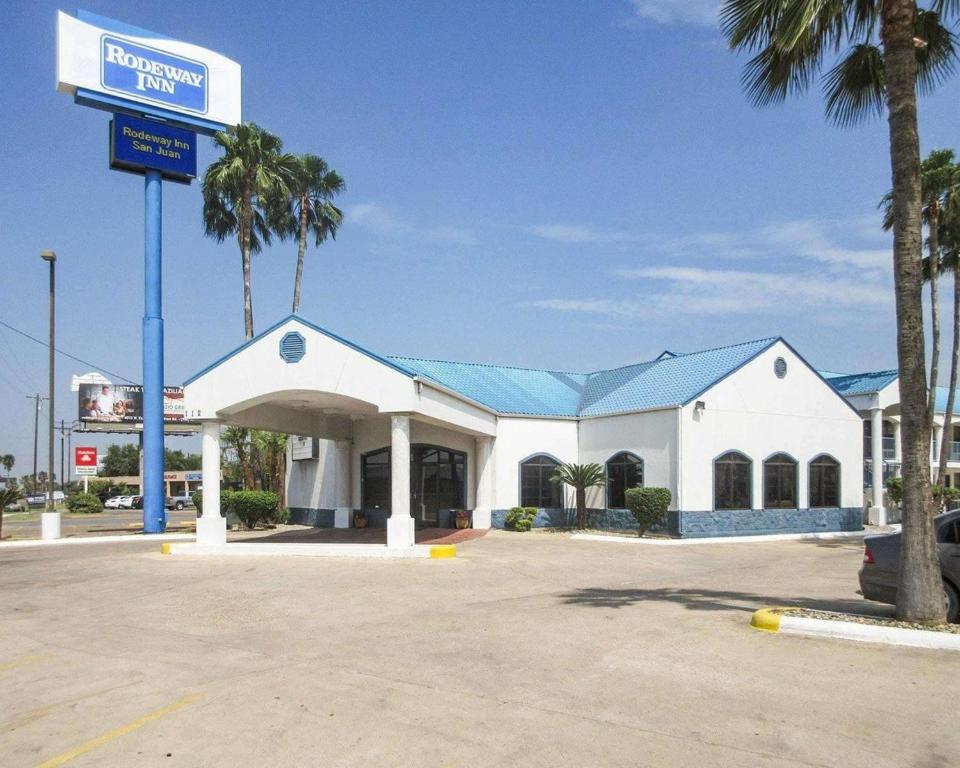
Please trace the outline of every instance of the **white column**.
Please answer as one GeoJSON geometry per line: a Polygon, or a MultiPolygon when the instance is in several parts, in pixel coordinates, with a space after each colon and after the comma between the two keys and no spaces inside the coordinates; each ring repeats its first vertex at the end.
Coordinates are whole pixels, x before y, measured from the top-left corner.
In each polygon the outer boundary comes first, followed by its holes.
{"type": "Polygon", "coordinates": [[[202,502],[202,514],[197,517],[196,540],[198,544],[217,545],[226,543],[226,518],[221,516],[220,503],[220,473],[221,469],[220,422],[204,421],[202,425],[202,471],[203,479],[202,502]]]}
{"type": "Polygon", "coordinates": [[[902,459],[901,442],[901,424],[899,420],[893,422],[894,451],[895,471],[896,476],[901,476],[901,463],[902,459]]]}
{"type": "Polygon", "coordinates": [[[490,529],[492,520],[492,511],[494,503],[494,458],[493,454],[494,438],[490,437],[477,437],[475,441],[476,447],[476,503],[473,511],[472,522],[473,527],[477,529],[490,529]]]}
{"type": "Polygon", "coordinates": [[[871,447],[872,503],[868,516],[869,522],[875,525],[886,525],[886,511],[883,505],[883,452],[882,447],[883,425],[883,413],[881,408],[874,408],[870,410],[871,420],[871,447]]]}
{"type": "Polygon", "coordinates": [[[939,464],[939,458],[943,437],[943,425],[935,422],[933,426],[933,439],[931,447],[931,477],[936,482],[940,481],[933,477],[939,464]]]}
{"type": "Polygon", "coordinates": [[[391,415],[391,514],[387,522],[387,547],[404,547],[413,546],[415,542],[415,525],[410,513],[410,420],[408,415],[391,415]]]}
{"type": "Polygon", "coordinates": [[[352,507],[351,502],[352,481],[351,477],[352,457],[352,441],[336,441],[335,446],[336,481],[335,488],[336,502],[335,511],[335,528],[350,528],[352,507]]]}

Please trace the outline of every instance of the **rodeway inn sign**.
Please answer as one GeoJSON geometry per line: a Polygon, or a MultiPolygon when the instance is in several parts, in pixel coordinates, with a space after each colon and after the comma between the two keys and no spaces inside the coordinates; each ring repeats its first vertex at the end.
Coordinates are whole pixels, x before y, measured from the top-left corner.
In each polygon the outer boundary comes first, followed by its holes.
{"type": "Polygon", "coordinates": [[[214,51],[81,11],[76,19],[63,11],[58,13],[57,90],[73,94],[78,101],[112,111],[129,111],[177,121],[196,130],[207,132],[238,124],[241,118],[240,65],[214,51]]]}

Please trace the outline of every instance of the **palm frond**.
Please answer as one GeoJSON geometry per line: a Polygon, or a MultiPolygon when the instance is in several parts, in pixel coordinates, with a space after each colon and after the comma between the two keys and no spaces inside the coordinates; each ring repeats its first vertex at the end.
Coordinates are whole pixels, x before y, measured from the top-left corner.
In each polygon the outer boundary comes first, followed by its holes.
{"type": "Polygon", "coordinates": [[[935,11],[917,9],[916,36],[926,42],[925,46],[917,49],[917,84],[918,92],[925,95],[930,93],[954,73],[957,61],[956,46],[957,39],[953,32],[942,24],[940,14],[935,11]]]}
{"type": "Polygon", "coordinates": [[[882,116],[885,107],[884,96],[884,70],[882,53],[876,45],[861,44],[853,47],[822,79],[822,87],[826,102],[826,114],[831,121],[842,127],[853,126],[869,118],[882,116]]]}

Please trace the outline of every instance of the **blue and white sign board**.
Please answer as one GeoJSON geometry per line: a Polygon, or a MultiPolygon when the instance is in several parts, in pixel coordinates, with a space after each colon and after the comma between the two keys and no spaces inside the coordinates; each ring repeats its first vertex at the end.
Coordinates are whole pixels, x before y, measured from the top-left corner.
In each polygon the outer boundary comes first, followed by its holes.
{"type": "Polygon", "coordinates": [[[115,112],[149,115],[202,132],[209,133],[241,122],[241,68],[236,62],[210,50],[82,11],[77,19],[60,10],[57,23],[57,87],[59,91],[72,94],[78,102],[115,112]]]}
{"type": "Polygon", "coordinates": [[[186,183],[197,175],[196,133],[152,120],[117,113],[110,124],[110,168],[143,174],[148,169],[159,170],[163,178],[186,183]]]}

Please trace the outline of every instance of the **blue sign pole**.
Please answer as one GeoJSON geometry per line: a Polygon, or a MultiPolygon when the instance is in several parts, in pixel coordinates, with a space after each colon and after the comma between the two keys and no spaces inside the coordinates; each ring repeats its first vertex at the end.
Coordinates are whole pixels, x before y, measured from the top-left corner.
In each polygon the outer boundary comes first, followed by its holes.
{"type": "Polygon", "coordinates": [[[143,471],[143,525],[145,533],[163,533],[166,525],[165,490],[163,478],[164,466],[164,435],[163,412],[164,360],[162,303],[162,178],[159,170],[147,170],[145,178],[145,309],[143,321],[143,448],[144,452],[143,471]]]}

